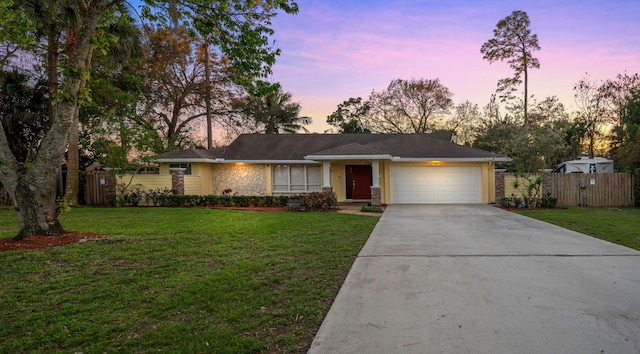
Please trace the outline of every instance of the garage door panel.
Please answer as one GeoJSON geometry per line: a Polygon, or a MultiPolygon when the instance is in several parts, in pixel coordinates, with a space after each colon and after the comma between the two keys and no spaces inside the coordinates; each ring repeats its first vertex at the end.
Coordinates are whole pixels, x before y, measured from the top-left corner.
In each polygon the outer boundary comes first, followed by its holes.
{"type": "Polygon", "coordinates": [[[481,167],[475,166],[391,166],[391,203],[445,204],[450,203],[481,203],[481,167]]]}

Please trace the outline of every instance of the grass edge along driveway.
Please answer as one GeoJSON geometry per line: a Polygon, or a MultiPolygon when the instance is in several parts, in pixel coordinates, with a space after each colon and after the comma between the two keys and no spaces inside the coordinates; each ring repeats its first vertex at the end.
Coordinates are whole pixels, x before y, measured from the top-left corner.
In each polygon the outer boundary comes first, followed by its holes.
{"type": "MultiPolygon", "coordinates": [[[[133,208],[117,209],[77,208],[61,217],[67,230],[103,233],[104,238],[83,243],[32,251],[13,251],[0,253],[0,319],[0,352],[214,352],[218,353],[305,352],[313,338],[354,260],[376,223],[377,217],[331,213],[279,213],[195,209],[133,208]]],[[[0,209],[0,238],[11,237],[17,232],[15,211],[0,209]]]]}
{"type": "Polygon", "coordinates": [[[553,224],[611,242],[635,249],[640,251],[640,208],[624,207],[604,207],[600,208],[590,207],[573,207],[566,209],[529,210],[517,211],[517,213],[553,224]]]}

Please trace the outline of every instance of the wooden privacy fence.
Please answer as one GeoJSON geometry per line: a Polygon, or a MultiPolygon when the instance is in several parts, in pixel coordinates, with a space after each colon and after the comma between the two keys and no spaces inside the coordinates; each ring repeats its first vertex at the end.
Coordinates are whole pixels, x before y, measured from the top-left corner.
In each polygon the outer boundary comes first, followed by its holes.
{"type": "Polygon", "coordinates": [[[550,173],[551,184],[550,196],[557,199],[557,206],[591,206],[596,207],[619,206],[632,206],[635,204],[634,197],[634,175],[630,173],[597,173],[593,174],[573,173],[569,174],[557,173],[550,173]]]}
{"type": "Polygon", "coordinates": [[[164,189],[173,190],[173,193],[192,195],[202,195],[202,185],[201,176],[197,176],[185,175],[180,172],[174,172],[178,178],[174,181],[173,175],[169,174],[160,175],[158,174],[132,174],[117,175],[109,171],[101,171],[97,172],[88,172],[85,178],[85,205],[107,205],[112,202],[117,193],[122,193],[116,187],[121,184],[128,185],[127,191],[132,192],[136,190],[147,191],[157,189],[164,189]]]}
{"type": "Polygon", "coordinates": [[[113,195],[114,182],[112,173],[100,171],[101,172],[90,172],[86,174],[85,181],[84,199],[86,205],[107,205],[113,195]]]}

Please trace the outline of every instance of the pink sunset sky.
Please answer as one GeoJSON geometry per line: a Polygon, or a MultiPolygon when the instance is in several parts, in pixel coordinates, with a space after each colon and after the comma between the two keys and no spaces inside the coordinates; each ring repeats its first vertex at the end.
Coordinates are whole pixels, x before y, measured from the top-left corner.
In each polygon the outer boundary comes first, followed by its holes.
{"type": "Polygon", "coordinates": [[[383,91],[393,79],[438,79],[453,92],[455,104],[468,100],[481,106],[486,105],[499,79],[513,75],[506,62],[489,63],[481,58],[480,46],[492,37],[496,23],[516,10],[525,11],[530,16],[532,33],[538,35],[541,50],[532,54],[540,60],[541,68],[530,70],[529,92],[538,100],[554,95],[559,97],[569,111],[574,111],[573,85],[588,74],[591,80],[615,79],[616,75],[624,73],[632,74],[640,72],[640,0],[505,1],[473,0],[441,1],[399,1],[299,0],[299,15],[279,15],[273,20],[275,45],[283,51],[275,65],[270,80],[280,82],[284,90],[292,93],[294,100],[302,105],[302,115],[313,117],[312,132],[322,132],[330,128],[325,121],[339,103],[351,97],[367,98],[372,90],[383,91]]]}

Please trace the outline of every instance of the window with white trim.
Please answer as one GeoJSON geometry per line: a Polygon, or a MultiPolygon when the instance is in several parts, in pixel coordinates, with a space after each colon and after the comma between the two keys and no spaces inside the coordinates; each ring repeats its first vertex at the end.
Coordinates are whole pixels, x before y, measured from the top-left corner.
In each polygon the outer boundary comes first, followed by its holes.
{"type": "Polygon", "coordinates": [[[314,192],[318,192],[322,190],[322,173],[321,166],[293,165],[273,165],[273,192],[291,192],[295,193],[314,192]]]}
{"type": "Polygon", "coordinates": [[[191,175],[192,173],[191,164],[189,163],[173,163],[169,165],[169,169],[176,168],[185,168],[184,175],[191,175]]]}

